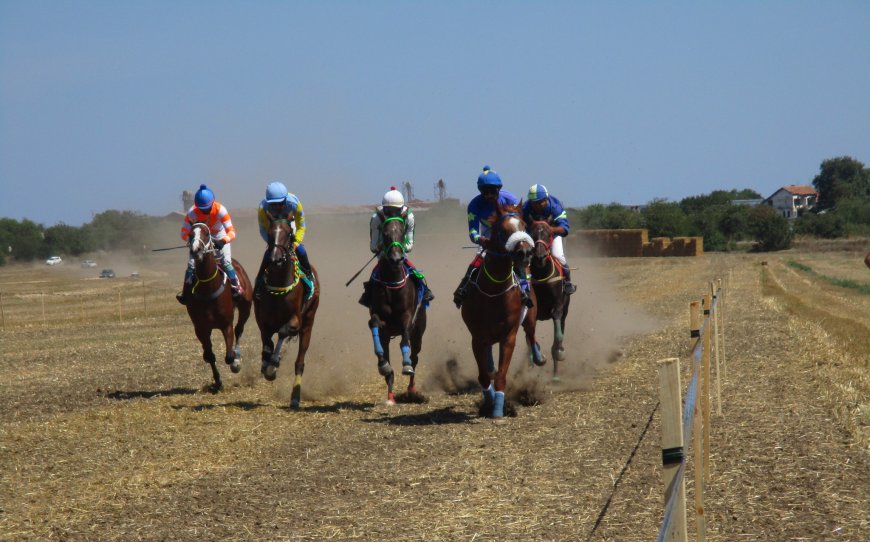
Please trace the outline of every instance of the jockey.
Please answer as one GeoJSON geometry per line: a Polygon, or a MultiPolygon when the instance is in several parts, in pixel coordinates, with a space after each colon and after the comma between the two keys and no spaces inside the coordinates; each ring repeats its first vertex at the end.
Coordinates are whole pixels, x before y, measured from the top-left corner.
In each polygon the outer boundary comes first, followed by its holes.
{"type": "MultiPolygon", "coordinates": [[[[484,166],[482,174],[478,177],[477,186],[480,193],[471,200],[467,206],[469,234],[472,243],[481,245],[454,295],[454,302],[459,309],[466,294],[469,282],[473,271],[481,266],[491,236],[492,218],[496,211],[497,205],[517,205],[520,201],[511,193],[502,189],[502,182],[498,174],[488,166],[484,166]]],[[[519,275],[521,284],[520,291],[523,302],[527,307],[532,307],[532,301],[529,295],[526,272],[522,271],[519,275]]]]}
{"type": "MultiPolygon", "coordinates": [[[[292,248],[297,255],[300,268],[310,284],[309,298],[313,293],[314,278],[306,250],[302,243],[306,230],[305,219],[303,207],[297,196],[289,192],[283,183],[275,181],[267,185],[266,196],[260,203],[258,207],[258,218],[259,232],[264,241],[268,243],[270,230],[273,220],[282,219],[292,221],[294,228],[294,237],[292,248]]],[[[259,299],[262,294],[265,269],[268,263],[269,253],[268,246],[260,265],[255,284],[255,296],[259,299]]]]}
{"type": "MultiPolygon", "coordinates": [[[[404,253],[408,253],[412,251],[414,243],[414,236],[415,220],[413,212],[406,206],[402,194],[392,185],[390,189],[383,197],[381,205],[377,207],[370,220],[370,252],[377,254],[383,250],[382,224],[385,219],[393,217],[403,217],[405,221],[404,253]]],[[[434,295],[429,288],[423,275],[406,256],[404,261],[407,271],[418,283],[423,289],[423,303],[428,303],[434,299],[434,295]]],[[[371,299],[371,280],[375,277],[379,264],[377,264],[371,274],[369,281],[364,282],[364,291],[359,301],[363,306],[370,307],[371,299]]]]}
{"type": "MultiPolygon", "coordinates": [[[[232,223],[229,211],[220,203],[216,201],[213,191],[204,184],[201,184],[194,198],[194,205],[187,211],[181,230],[181,238],[187,243],[193,224],[198,223],[205,223],[209,228],[214,248],[220,252],[219,260],[232,284],[232,296],[237,299],[245,292],[233,267],[230,244],[236,238],[236,230],[232,223]]],[[[184,281],[185,285],[192,285],[194,277],[194,260],[190,257],[184,281]]],[[[176,296],[180,303],[185,304],[183,293],[176,296]]]]}
{"type": "Polygon", "coordinates": [[[529,229],[533,221],[545,221],[550,223],[554,236],[550,249],[552,255],[562,266],[564,277],[564,290],[567,295],[573,294],[576,290],[576,286],[571,282],[570,271],[564,252],[562,238],[568,235],[570,227],[566,213],[561,203],[556,197],[549,194],[545,186],[540,184],[530,186],[527,199],[522,210],[524,221],[529,229]]]}

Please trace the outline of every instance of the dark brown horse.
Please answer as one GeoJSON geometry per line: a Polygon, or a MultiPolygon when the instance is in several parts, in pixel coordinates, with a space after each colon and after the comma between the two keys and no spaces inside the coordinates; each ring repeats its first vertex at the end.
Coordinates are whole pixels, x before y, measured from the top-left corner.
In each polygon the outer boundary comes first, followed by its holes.
{"type": "Polygon", "coordinates": [[[482,411],[489,411],[496,422],[503,422],[507,376],[518,330],[522,322],[534,362],[540,366],[544,362],[534,336],[536,321],[536,305],[526,311],[521,299],[519,280],[514,270],[525,273],[530,261],[534,243],[525,230],[525,225],[521,218],[519,205],[498,208],[493,218],[492,235],[485,249],[482,265],[471,280],[468,294],[461,308],[462,317],[472,336],[472,348],[478,367],[478,380],[482,388],[484,401],[482,411]],[[498,367],[494,364],[492,348],[496,343],[499,347],[498,367]]]}
{"type": "Polygon", "coordinates": [[[298,408],[300,403],[302,379],[305,355],[309,347],[314,320],[319,303],[319,281],[316,271],[312,265],[312,273],[315,278],[313,289],[304,283],[304,274],[299,268],[293,246],[294,239],[291,225],[286,219],[277,219],[272,222],[268,236],[268,262],[264,272],[264,294],[254,301],[255,316],[260,330],[263,347],[261,357],[262,363],[261,370],[265,378],[270,381],[275,379],[280,362],[281,347],[287,338],[299,338],[299,347],[295,365],[295,380],[291,397],[291,408],[298,408]],[[273,343],[273,336],[278,333],[277,344],[273,343]]]}
{"type": "Polygon", "coordinates": [[[408,394],[416,394],[415,377],[419,353],[422,347],[422,339],[427,324],[426,309],[422,304],[422,297],[418,291],[417,283],[409,272],[405,264],[405,219],[400,216],[383,217],[381,227],[384,248],[379,259],[377,271],[372,278],[369,328],[372,334],[379,372],[385,379],[388,389],[387,404],[395,404],[395,396],[393,391],[394,373],[390,363],[389,345],[392,337],[399,336],[402,356],[402,374],[409,377],[408,394]]]}
{"type": "Polygon", "coordinates": [[[554,338],[551,353],[553,360],[553,380],[559,380],[558,372],[558,362],[565,359],[563,341],[564,337],[565,323],[568,313],[570,298],[564,291],[564,271],[562,265],[551,255],[551,247],[554,237],[551,226],[547,221],[534,221],[529,228],[529,232],[535,244],[530,266],[532,287],[536,295],[538,312],[536,316],[537,320],[553,320],[554,338]]]}
{"type": "Polygon", "coordinates": [[[239,373],[241,356],[239,341],[251,312],[252,298],[251,283],[243,267],[234,258],[232,262],[245,293],[234,302],[229,281],[218,263],[217,251],[213,245],[208,226],[203,223],[197,223],[192,225],[188,242],[190,256],[194,261],[194,281],[192,285],[186,285],[184,293],[187,311],[194,326],[196,335],[203,347],[203,359],[211,366],[214,382],[211,390],[216,391],[222,388],[222,384],[211,342],[211,332],[215,329],[220,330],[224,337],[226,348],[225,362],[229,365],[233,373],[239,373]],[[233,329],[235,309],[238,309],[238,321],[233,329]]]}

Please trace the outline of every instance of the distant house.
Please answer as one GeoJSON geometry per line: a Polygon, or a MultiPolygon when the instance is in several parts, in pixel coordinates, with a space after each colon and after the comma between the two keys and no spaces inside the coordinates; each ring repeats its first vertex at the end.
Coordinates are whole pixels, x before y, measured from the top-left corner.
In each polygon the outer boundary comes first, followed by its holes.
{"type": "Polygon", "coordinates": [[[764,203],[772,207],[779,212],[785,217],[791,219],[797,218],[801,213],[810,209],[814,208],[817,203],[819,194],[812,186],[798,185],[787,185],[779,189],[770,196],[764,200],[764,203]]]}

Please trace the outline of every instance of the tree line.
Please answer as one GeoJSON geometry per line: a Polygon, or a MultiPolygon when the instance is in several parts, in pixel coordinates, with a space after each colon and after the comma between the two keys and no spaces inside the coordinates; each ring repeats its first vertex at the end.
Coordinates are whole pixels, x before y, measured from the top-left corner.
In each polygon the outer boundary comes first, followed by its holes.
{"type": "MultiPolygon", "coordinates": [[[[610,229],[647,228],[651,237],[703,236],[705,251],[733,251],[741,241],[752,241],[756,250],[769,251],[790,248],[795,234],[824,238],[870,236],[870,170],[858,160],[846,156],[824,160],[811,183],[820,195],[816,207],[793,220],[787,219],[767,205],[744,205],[731,203],[737,200],[763,199],[760,194],[750,189],[717,190],[708,194],[684,198],[677,203],[657,198],[636,211],[618,203],[591,205],[583,208],[567,210],[573,229],[610,229]]],[[[108,210],[94,216],[91,222],[78,227],[62,223],[49,227],[27,220],[0,218],[0,266],[12,259],[23,262],[46,258],[51,255],[77,256],[102,250],[109,251],[123,249],[142,253],[147,245],[177,236],[180,225],[178,218],[153,217],[129,211],[108,210]]]]}
{"type": "Polygon", "coordinates": [[[768,251],[787,249],[791,247],[795,234],[823,238],[836,238],[854,236],[870,236],[870,170],[859,160],[846,156],[829,159],[822,162],[819,174],[812,179],[812,186],[820,193],[815,207],[790,220],[766,204],[753,205],[735,204],[735,200],[759,200],[763,197],[754,190],[717,190],[705,195],[687,197],[676,203],[657,198],[636,211],[618,203],[591,205],[581,209],[571,209],[569,214],[573,227],[580,229],[610,229],[647,228],[651,237],[703,236],[705,251],[721,251],[734,250],[740,241],[751,241],[755,250],[768,251]]]}

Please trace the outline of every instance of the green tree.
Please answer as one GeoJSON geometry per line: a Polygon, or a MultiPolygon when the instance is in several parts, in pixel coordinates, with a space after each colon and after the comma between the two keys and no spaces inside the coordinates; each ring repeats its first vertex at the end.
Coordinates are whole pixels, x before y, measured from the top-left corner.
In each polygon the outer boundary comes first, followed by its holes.
{"type": "Polygon", "coordinates": [[[793,236],[791,228],[787,219],[770,207],[765,205],[760,205],[752,208],[749,214],[749,230],[756,241],[755,250],[763,252],[787,249],[791,247],[793,236]]]}
{"type": "Polygon", "coordinates": [[[824,160],[820,167],[820,172],[812,181],[813,185],[819,193],[818,210],[825,210],[834,208],[843,200],[854,198],[865,198],[870,196],[870,170],[865,167],[863,163],[847,156],[824,160]]]}
{"type": "Polygon", "coordinates": [[[599,204],[594,204],[577,211],[576,218],[572,219],[572,224],[581,229],[630,229],[642,227],[642,219],[641,214],[618,203],[612,203],[607,205],[599,204]]]}
{"type": "Polygon", "coordinates": [[[678,204],[673,202],[668,202],[663,199],[656,199],[649,203],[642,213],[645,225],[649,232],[650,237],[675,237],[687,235],[689,232],[689,222],[686,215],[678,204]]]}
{"type": "Polygon", "coordinates": [[[687,215],[705,210],[709,207],[715,206],[730,205],[732,200],[759,199],[763,197],[757,192],[751,189],[745,189],[739,190],[733,189],[728,191],[720,190],[716,190],[707,195],[693,196],[685,198],[680,201],[680,206],[687,215]]]}
{"type": "Polygon", "coordinates": [[[79,228],[67,225],[63,223],[59,224],[46,229],[44,233],[44,241],[48,251],[53,254],[69,254],[77,256],[91,250],[87,229],[83,227],[79,228]]]}
{"type": "Polygon", "coordinates": [[[48,251],[43,242],[43,226],[26,219],[19,222],[13,219],[5,218],[0,218],[0,244],[6,256],[10,256],[18,261],[29,261],[48,256],[48,251]],[[11,253],[8,248],[12,248],[11,253]]]}

